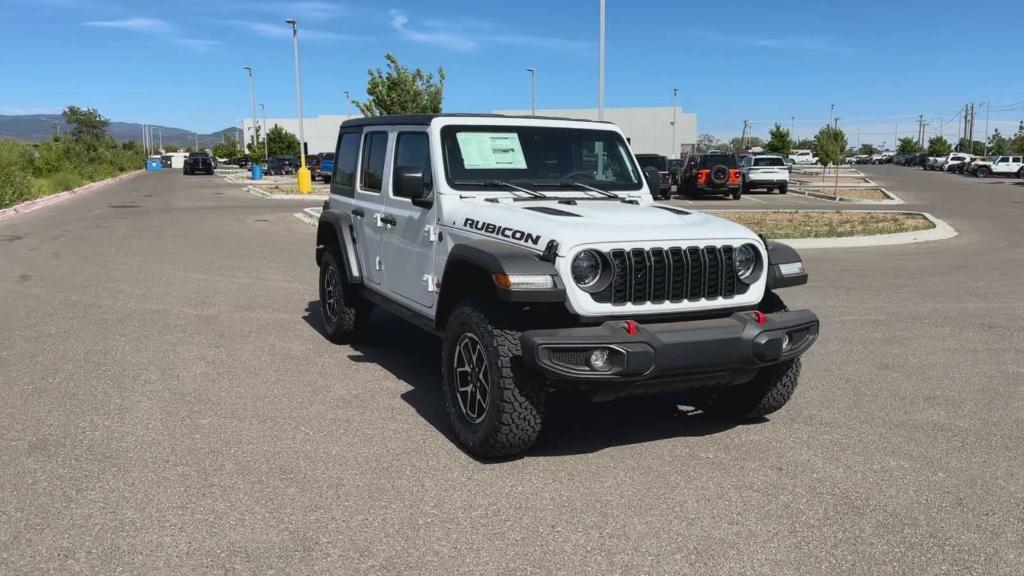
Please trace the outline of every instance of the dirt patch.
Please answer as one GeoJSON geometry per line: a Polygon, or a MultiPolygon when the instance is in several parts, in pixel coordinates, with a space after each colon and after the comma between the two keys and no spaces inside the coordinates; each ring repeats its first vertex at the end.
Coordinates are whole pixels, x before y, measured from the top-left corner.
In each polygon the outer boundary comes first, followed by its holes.
{"type": "Polygon", "coordinates": [[[869,200],[880,201],[890,199],[880,188],[841,188],[809,188],[805,190],[835,197],[860,200],[869,200]]]}
{"type": "Polygon", "coordinates": [[[719,211],[711,211],[709,213],[741,224],[771,238],[827,238],[887,234],[931,229],[935,225],[921,214],[888,212],[812,211],[778,211],[774,212],[742,211],[727,212],[719,211]]]}
{"type": "MultiPolygon", "coordinates": [[[[270,194],[299,194],[298,187],[297,185],[260,185],[259,188],[264,191],[270,194]]],[[[329,194],[329,186],[323,185],[313,185],[311,194],[329,194]]]]}

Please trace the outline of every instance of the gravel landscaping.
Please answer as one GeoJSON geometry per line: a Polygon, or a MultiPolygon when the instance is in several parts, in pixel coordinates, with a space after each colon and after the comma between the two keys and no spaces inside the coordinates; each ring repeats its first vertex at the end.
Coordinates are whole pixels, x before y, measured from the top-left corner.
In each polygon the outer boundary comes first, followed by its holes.
{"type": "Polygon", "coordinates": [[[861,212],[845,211],[712,211],[708,213],[739,223],[771,238],[829,238],[889,234],[924,230],[934,228],[934,224],[921,214],[896,212],[867,211],[861,212]]]}

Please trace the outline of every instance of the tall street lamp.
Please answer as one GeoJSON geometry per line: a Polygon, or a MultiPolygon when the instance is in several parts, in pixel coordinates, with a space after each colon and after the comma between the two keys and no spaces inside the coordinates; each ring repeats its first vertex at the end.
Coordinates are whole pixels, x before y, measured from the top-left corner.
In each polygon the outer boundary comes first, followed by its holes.
{"type": "Polygon", "coordinates": [[[306,153],[304,135],[304,125],[302,105],[300,56],[299,48],[297,22],[295,19],[287,19],[285,22],[291,25],[292,30],[296,85],[299,128],[300,154],[300,167],[298,171],[298,192],[304,194],[312,192],[312,185],[311,174],[306,165],[306,153]]]}
{"type": "Polygon", "coordinates": [[[261,109],[263,122],[263,134],[265,153],[265,160],[269,159],[269,141],[267,123],[266,117],[265,106],[262,102],[259,105],[261,109]]]}
{"type": "Polygon", "coordinates": [[[345,98],[347,103],[346,110],[346,114],[351,111],[352,102],[350,96],[350,92],[348,91],[344,91],[345,98]]]}
{"type": "Polygon", "coordinates": [[[605,0],[600,0],[599,5],[599,76],[598,99],[598,120],[604,120],[604,98],[605,76],[605,0]]]}
{"type": "Polygon", "coordinates": [[[536,110],[535,106],[536,100],[536,70],[532,67],[525,70],[530,73],[531,77],[531,115],[534,116],[536,115],[536,110]]]}
{"type": "Polygon", "coordinates": [[[678,92],[678,88],[673,88],[672,111],[672,158],[679,158],[679,152],[676,143],[676,127],[677,123],[676,104],[676,100],[678,92]]]}
{"type": "MultiPolygon", "coordinates": [[[[255,155],[258,150],[256,115],[256,109],[253,73],[253,67],[249,66],[242,67],[247,71],[249,80],[249,86],[251,105],[252,122],[253,130],[252,150],[255,155]]],[[[256,163],[254,161],[251,166],[254,171],[255,169],[256,163]]]]}

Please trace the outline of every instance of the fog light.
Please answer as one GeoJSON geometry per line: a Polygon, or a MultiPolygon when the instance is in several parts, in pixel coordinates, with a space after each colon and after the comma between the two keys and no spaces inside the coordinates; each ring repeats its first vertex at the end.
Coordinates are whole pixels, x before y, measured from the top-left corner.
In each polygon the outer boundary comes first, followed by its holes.
{"type": "Polygon", "coordinates": [[[782,348],[783,352],[787,352],[791,347],[791,340],[788,334],[784,334],[782,341],[782,348]]]}
{"type": "Polygon", "coordinates": [[[592,369],[600,371],[604,371],[610,368],[609,359],[609,350],[604,348],[599,348],[592,351],[589,358],[589,364],[592,369]]]}

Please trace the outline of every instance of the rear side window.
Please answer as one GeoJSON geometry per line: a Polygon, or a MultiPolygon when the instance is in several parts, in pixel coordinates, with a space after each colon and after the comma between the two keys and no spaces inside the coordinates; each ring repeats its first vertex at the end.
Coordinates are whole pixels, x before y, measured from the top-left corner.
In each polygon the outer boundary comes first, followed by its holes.
{"type": "Polygon", "coordinates": [[[702,166],[705,168],[711,168],[718,165],[724,165],[730,168],[737,168],[737,161],[736,156],[724,154],[715,154],[703,157],[702,162],[702,166]]]}
{"type": "Polygon", "coordinates": [[[360,135],[358,132],[343,133],[339,143],[337,154],[340,158],[340,162],[336,163],[335,170],[332,180],[332,188],[334,193],[350,197],[354,195],[355,173],[358,159],[360,135]]]}
{"type": "Polygon", "coordinates": [[[779,166],[777,167],[785,166],[785,162],[781,158],[775,157],[757,157],[753,159],[753,165],[756,166],[779,166]]]}
{"type": "Polygon", "coordinates": [[[382,188],[388,136],[388,132],[367,132],[364,137],[360,178],[360,190],[370,192],[380,192],[382,188]]]}
{"type": "MultiPolygon", "coordinates": [[[[400,168],[422,168],[425,184],[432,181],[431,174],[428,135],[423,132],[407,132],[398,134],[396,146],[394,169],[396,176],[400,168]]],[[[395,192],[396,197],[403,197],[396,189],[397,178],[393,178],[392,183],[392,188],[395,192]]]]}

